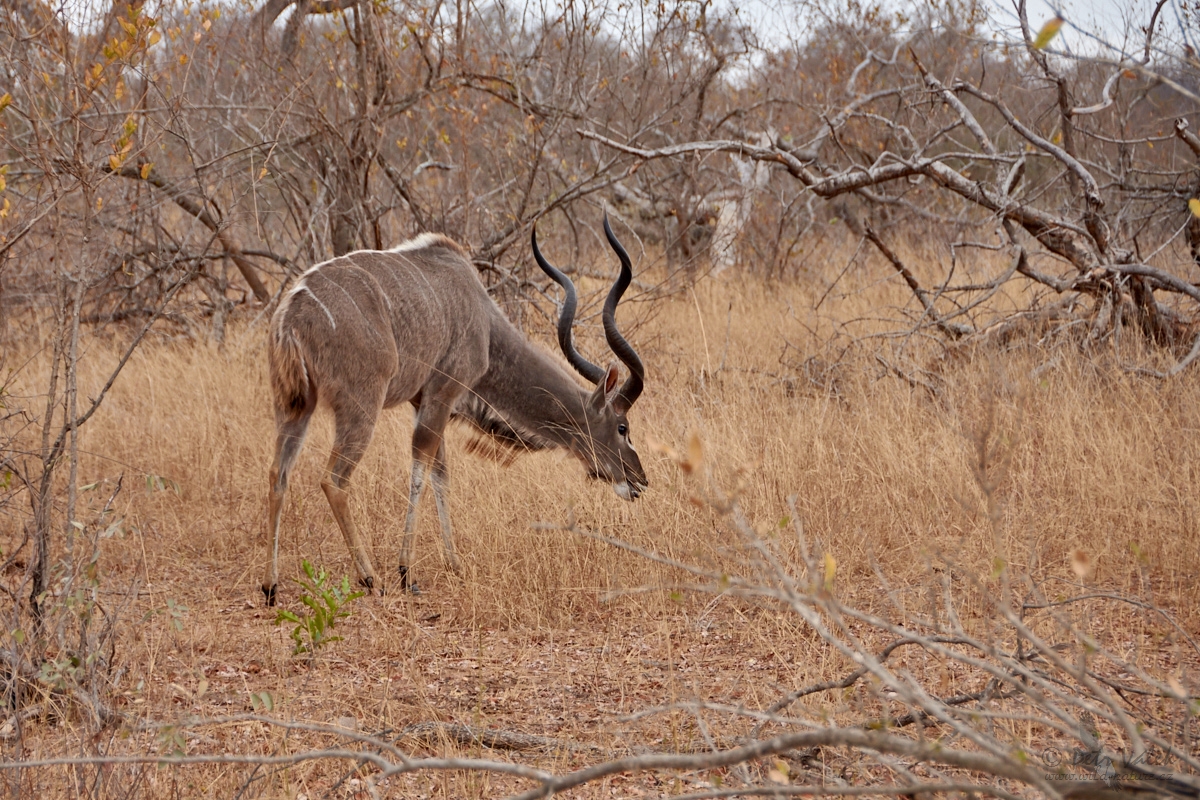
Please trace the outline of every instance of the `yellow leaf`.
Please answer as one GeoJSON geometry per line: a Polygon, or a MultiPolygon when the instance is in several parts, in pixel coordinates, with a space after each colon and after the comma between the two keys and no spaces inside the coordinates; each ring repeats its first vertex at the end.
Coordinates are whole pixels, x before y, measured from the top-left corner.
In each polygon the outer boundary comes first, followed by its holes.
{"type": "Polygon", "coordinates": [[[9,215],[10,210],[11,206],[10,199],[6,197],[4,200],[3,205],[0,209],[0,219],[5,218],[9,215]]]}
{"type": "Polygon", "coordinates": [[[1042,27],[1034,41],[1033,46],[1036,49],[1043,49],[1048,46],[1058,33],[1064,22],[1063,18],[1056,16],[1046,23],[1042,27]]]}
{"type": "Polygon", "coordinates": [[[119,154],[114,154],[109,156],[108,162],[111,169],[114,172],[120,169],[123,160],[119,154]]]}
{"type": "Polygon", "coordinates": [[[6,191],[6,179],[0,174],[0,192],[6,191]]]}
{"type": "Polygon", "coordinates": [[[149,176],[153,167],[153,162],[145,162],[141,167],[140,171],[140,175],[142,180],[146,180],[149,176]]]}
{"type": "Polygon", "coordinates": [[[1051,142],[1056,145],[1061,144],[1063,137],[1061,130],[1060,131],[1056,131],[1052,137],[1051,142]]]}
{"type": "Polygon", "coordinates": [[[0,98],[0,112],[4,111],[12,102],[12,98],[11,94],[6,92],[0,98]]]}
{"type": "Polygon", "coordinates": [[[161,39],[161,33],[158,31],[154,31],[149,34],[148,40],[148,44],[152,46],[158,43],[161,39]]]}
{"type": "Polygon", "coordinates": [[[128,35],[132,36],[136,35],[137,30],[136,25],[123,19],[118,17],[118,22],[128,35]]]}
{"type": "Polygon", "coordinates": [[[179,61],[180,65],[186,65],[188,61],[188,56],[185,54],[180,54],[179,61]]]}
{"type": "Polygon", "coordinates": [[[1194,198],[1188,200],[1188,205],[1189,209],[1194,216],[1200,218],[1200,199],[1194,198]]]}
{"type": "Polygon", "coordinates": [[[211,30],[212,24],[211,20],[206,19],[202,25],[203,28],[206,32],[211,30]]]}
{"type": "Polygon", "coordinates": [[[832,591],[835,578],[837,565],[836,560],[831,553],[827,552],[824,555],[824,583],[826,591],[832,591]]]}
{"type": "Polygon", "coordinates": [[[258,179],[261,180],[266,177],[268,173],[268,169],[264,166],[260,171],[258,179]]]}

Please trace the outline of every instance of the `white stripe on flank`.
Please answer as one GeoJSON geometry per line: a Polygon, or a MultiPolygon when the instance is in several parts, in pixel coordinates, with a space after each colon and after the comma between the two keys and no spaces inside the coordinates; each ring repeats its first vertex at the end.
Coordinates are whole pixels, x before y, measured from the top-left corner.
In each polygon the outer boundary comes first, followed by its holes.
{"type": "Polygon", "coordinates": [[[328,281],[338,288],[345,295],[347,299],[363,319],[367,318],[352,296],[345,287],[335,281],[328,281]]]}
{"type": "Polygon", "coordinates": [[[428,232],[424,232],[414,238],[401,243],[390,249],[388,252],[396,253],[423,249],[444,238],[442,234],[428,232]]]}
{"type": "Polygon", "coordinates": [[[330,311],[308,286],[301,283],[292,292],[296,294],[303,292],[307,292],[323,311],[327,317],[333,329],[336,330],[336,323],[333,316],[330,311]]]}

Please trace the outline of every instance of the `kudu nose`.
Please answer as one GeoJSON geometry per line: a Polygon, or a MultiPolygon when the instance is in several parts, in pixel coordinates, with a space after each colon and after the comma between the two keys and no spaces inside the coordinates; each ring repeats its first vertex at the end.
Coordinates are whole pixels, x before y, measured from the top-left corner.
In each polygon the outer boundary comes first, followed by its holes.
{"type": "Polygon", "coordinates": [[[646,490],[647,486],[645,483],[640,483],[627,480],[613,484],[614,491],[623,499],[630,501],[635,500],[646,490]]]}

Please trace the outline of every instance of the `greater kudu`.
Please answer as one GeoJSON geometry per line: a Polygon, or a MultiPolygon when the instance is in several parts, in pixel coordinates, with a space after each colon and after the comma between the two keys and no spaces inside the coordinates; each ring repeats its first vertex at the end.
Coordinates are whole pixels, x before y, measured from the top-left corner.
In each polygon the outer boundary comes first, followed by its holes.
{"type": "Polygon", "coordinates": [[[502,444],[519,449],[566,448],[584,462],[590,476],[610,481],[620,497],[632,501],[647,487],[646,475],[630,440],[626,414],[643,389],[644,370],[639,357],[615,327],[615,307],[632,278],[630,259],[604,219],[605,235],[620,259],[621,271],[601,312],[606,340],[631,373],[619,388],[617,364],[603,369],[583,359],[572,345],[571,330],[577,299],[573,283],[540,255],[534,230],[531,247],[539,266],[567,292],[558,324],[558,339],[569,364],[596,387],[584,390],[558,362],[519,332],[490,298],[463,248],[446,236],[426,233],[387,251],[358,251],[320,264],[307,271],[285,297],[271,320],[268,344],[277,433],[274,462],[270,470],[268,529],[269,562],[262,588],[269,606],[276,600],[280,517],[290,474],[317,404],[328,404],[336,419],[334,444],[321,485],[354,560],[360,583],[383,590],[349,510],[348,481],[371,440],[380,410],[408,401],[416,408],[409,501],[399,567],[401,587],[417,592],[410,572],[416,513],[427,473],[431,476],[447,561],[458,572],[448,503],[444,430],[451,417],[463,419],[502,444]]]}

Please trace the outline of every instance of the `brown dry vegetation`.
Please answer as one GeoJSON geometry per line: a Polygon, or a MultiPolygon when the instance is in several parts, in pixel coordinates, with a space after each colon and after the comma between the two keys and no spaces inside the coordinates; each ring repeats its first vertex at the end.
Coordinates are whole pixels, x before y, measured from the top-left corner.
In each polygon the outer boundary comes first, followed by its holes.
{"type": "MultiPolygon", "coordinates": [[[[691,699],[761,708],[797,686],[843,675],[853,666],[792,615],[769,603],[672,591],[687,575],[558,527],[566,522],[685,560],[739,570],[741,543],[713,507],[695,501],[741,484],[741,504],[753,525],[792,552],[789,497],[812,544],[836,558],[838,598],[882,614],[887,606],[873,563],[909,604],[931,603],[946,559],[984,583],[997,556],[1036,579],[1050,598],[1079,592],[1070,553],[1081,548],[1095,567],[1088,584],[1154,601],[1193,635],[1200,634],[1195,590],[1200,564],[1196,514],[1200,378],[1192,370],[1167,383],[1114,370],[1112,352],[1027,344],[1015,349],[922,347],[919,365],[932,388],[908,383],[864,349],[836,358],[825,331],[908,298],[880,262],[857,267],[841,279],[834,302],[810,313],[843,262],[830,257],[809,283],[712,282],[622,311],[648,366],[647,390],[631,420],[652,487],[636,504],[623,503],[563,454],[530,454],[507,466],[465,455],[466,430],[452,436],[453,503],[464,575],[457,579],[442,565],[431,504],[424,511],[416,550],[426,594],[373,596],[356,602],[337,642],[310,663],[291,654],[291,641],[261,602],[266,481],[272,435],[261,320],[238,319],[222,345],[164,337],[142,346],[81,440],[83,492],[79,519],[88,523],[123,474],[117,533],[99,542],[100,606],[119,626],[111,663],[115,706],[130,719],[159,722],[251,711],[250,694],[270,691],[277,716],[387,732],[433,720],[560,738],[618,753],[645,746],[685,750],[734,743],[751,724],[719,715],[669,713],[631,721],[622,715],[691,699]],[[696,430],[704,441],[705,464],[690,476],[670,456],[696,430]],[[981,473],[980,442],[993,454],[981,473]]],[[[70,796],[119,790],[143,796],[288,797],[348,796],[363,788],[344,762],[326,760],[279,770],[235,766],[63,768],[27,769],[4,778],[13,796],[70,796]]],[[[379,564],[394,567],[407,496],[409,412],[387,413],[355,478],[355,506],[379,564]]],[[[318,484],[330,440],[329,419],[318,415],[285,509],[282,574],[297,577],[304,557],[343,576],[353,568],[318,484]]],[[[25,721],[19,759],[34,760],[74,751],[85,734],[102,753],[169,752],[171,736],[119,725],[91,733],[78,709],[48,700],[41,715],[25,721]]],[[[1073,609],[1093,635],[1136,662],[1171,675],[1190,669],[1161,620],[1097,600],[1073,609]]],[[[319,739],[243,721],[187,733],[187,752],[288,753],[319,739]]],[[[393,777],[381,790],[389,797],[492,797],[520,788],[517,779],[461,771],[393,777]]],[[[678,777],[633,775],[599,781],[571,796],[674,794],[714,777],[707,773],[678,777]]],[[[81,392],[94,392],[119,341],[85,337],[92,373],[81,375],[81,392]]],[[[851,691],[811,701],[834,716],[859,714],[877,700],[851,691]]],[[[861,763],[828,749],[806,768],[854,782],[861,763]]],[[[435,738],[403,740],[412,751],[505,756],[435,738]]],[[[520,759],[559,770],[595,759],[594,753],[560,751],[520,759]]],[[[40,352],[8,391],[37,391],[40,352]]],[[[987,606],[979,587],[963,580],[961,614],[987,606]]],[[[10,518],[0,524],[0,547],[9,554],[21,538],[10,518]]],[[[4,578],[17,592],[25,569],[17,562],[4,578]]],[[[297,609],[297,588],[286,584],[281,603],[297,609]]],[[[1013,728],[1029,747],[1044,733],[1013,728]]]]}
{"type": "MultiPolygon", "coordinates": [[[[1193,53],[1200,12],[1157,0],[1130,28],[1136,47],[1061,52],[1073,22],[1000,21],[972,0],[894,6],[846,0],[787,0],[776,9],[793,30],[763,36],[749,6],[693,1],[505,5],[413,0],[18,1],[0,7],[0,233],[0,592],[0,782],[11,797],[433,797],[671,795],[857,794],[1096,800],[1200,799],[1200,612],[1197,608],[1197,360],[1200,356],[1200,79],[1193,53]],[[634,254],[636,282],[617,315],[647,364],[647,389],[630,416],[651,486],[637,503],[623,503],[564,453],[524,454],[510,465],[469,455],[471,433],[455,429],[449,445],[461,578],[443,565],[431,502],[422,511],[415,568],[425,594],[362,597],[336,630],[345,638],[304,658],[259,594],[272,423],[263,344],[270,312],[307,267],[362,247],[387,247],[423,230],[461,240],[488,290],[521,329],[552,349],[555,289],[528,262],[530,229],[581,286],[581,349],[607,362],[596,318],[615,266],[599,232],[602,208],[634,254]]],[[[343,576],[352,565],[319,485],[331,424],[319,414],[284,509],[282,607],[300,613],[303,560],[343,576]]],[[[411,414],[387,413],[353,482],[353,506],[385,577],[394,575],[408,492],[411,414]]]]}

